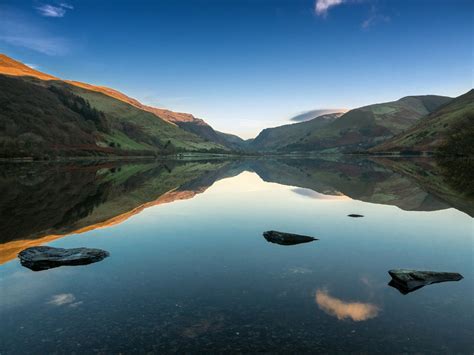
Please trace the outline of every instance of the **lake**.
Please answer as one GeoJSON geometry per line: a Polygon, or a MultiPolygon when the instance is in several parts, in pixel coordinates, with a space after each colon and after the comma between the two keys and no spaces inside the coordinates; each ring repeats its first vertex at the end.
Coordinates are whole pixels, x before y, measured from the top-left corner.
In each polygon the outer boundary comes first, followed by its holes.
{"type": "Polygon", "coordinates": [[[4,163],[0,171],[0,354],[218,352],[367,352],[472,353],[474,335],[473,312],[473,221],[472,166],[465,162],[441,161],[425,158],[401,159],[375,158],[302,158],[190,159],[127,163],[4,163]],[[35,272],[21,265],[16,255],[25,248],[40,245],[66,248],[85,247],[106,249],[111,256],[99,262],[82,266],[66,266],[35,272]],[[465,277],[460,281],[429,285],[406,294],[387,284],[392,280],[387,270],[400,268],[457,272],[465,277]],[[320,240],[296,245],[269,243],[261,234],[269,229],[312,236],[320,240]],[[362,214],[363,218],[350,218],[347,214],[362,214]]]}

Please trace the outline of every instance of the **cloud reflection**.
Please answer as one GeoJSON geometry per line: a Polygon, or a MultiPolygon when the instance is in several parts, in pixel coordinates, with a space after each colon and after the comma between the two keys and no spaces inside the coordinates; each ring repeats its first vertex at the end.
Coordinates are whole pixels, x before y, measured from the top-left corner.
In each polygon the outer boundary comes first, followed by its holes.
{"type": "Polygon", "coordinates": [[[48,303],[48,304],[52,304],[56,306],[60,306],[69,304],[73,306],[74,302],[76,299],[74,295],[70,293],[66,293],[68,294],[61,294],[53,295],[48,303]]]}
{"type": "Polygon", "coordinates": [[[329,293],[325,290],[317,289],[315,298],[319,308],[328,314],[337,317],[338,320],[351,319],[354,321],[364,321],[376,317],[380,311],[379,307],[370,303],[352,302],[347,302],[329,295],[329,293]]]}
{"type": "Polygon", "coordinates": [[[333,194],[324,194],[305,188],[294,188],[290,190],[299,195],[310,198],[321,200],[350,200],[352,199],[342,194],[337,192],[333,192],[333,194]]]}

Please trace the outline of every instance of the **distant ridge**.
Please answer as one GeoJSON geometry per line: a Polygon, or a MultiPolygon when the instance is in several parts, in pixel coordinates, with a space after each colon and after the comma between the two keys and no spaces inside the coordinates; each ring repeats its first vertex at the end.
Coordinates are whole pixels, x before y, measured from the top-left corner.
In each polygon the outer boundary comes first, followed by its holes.
{"type": "Polygon", "coordinates": [[[310,152],[314,151],[330,153],[364,152],[368,149],[406,130],[418,121],[453,99],[449,97],[430,95],[421,96],[408,96],[395,101],[370,105],[354,109],[334,116],[329,120],[322,121],[321,119],[328,115],[324,115],[312,120],[263,130],[250,145],[253,149],[262,149],[266,151],[287,152],[310,152]]]}

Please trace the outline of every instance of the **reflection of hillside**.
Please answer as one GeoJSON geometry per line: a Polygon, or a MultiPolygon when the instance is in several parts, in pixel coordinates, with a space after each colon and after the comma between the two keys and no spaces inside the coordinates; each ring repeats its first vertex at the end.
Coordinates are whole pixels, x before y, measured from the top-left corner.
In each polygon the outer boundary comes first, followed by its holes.
{"type": "Polygon", "coordinates": [[[79,233],[120,223],[150,206],[191,198],[204,191],[217,180],[237,175],[245,170],[255,172],[265,181],[303,188],[309,190],[293,189],[296,193],[313,198],[340,198],[344,195],[354,199],[372,203],[394,205],[405,210],[432,211],[453,207],[474,215],[472,198],[457,190],[470,191],[463,181],[465,171],[459,163],[440,165],[431,160],[421,159],[353,159],[344,161],[282,158],[276,159],[189,161],[171,161],[151,163],[114,165],[110,163],[90,166],[80,166],[69,164],[21,164],[3,165],[0,172],[0,244],[0,263],[13,259],[20,250],[30,246],[43,244],[72,233],[79,233]],[[446,175],[455,165],[457,174],[453,178],[446,175]]]}
{"type": "Polygon", "coordinates": [[[150,206],[190,198],[206,189],[213,181],[206,180],[203,184],[199,183],[199,179],[224,167],[227,163],[220,161],[209,163],[187,162],[189,163],[126,165],[116,167],[104,166],[84,167],[60,166],[53,169],[49,167],[13,166],[2,169],[0,191],[3,195],[0,207],[0,215],[2,222],[0,229],[3,244],[0,245],[0,264],[15,257],[17,253],[25,247],[43,244],[72,233],[79,233],[120,223],[150,206]],[[181,186],[193,181],[195,185],[194,189],[186,189],[181,186]]]}
{"type": "Polygon", "coordinates": [[[307,188],[324,194],[335,195],[343,194],[351,198],[372,203],[394,205],[405,210],[430,211],[444,209],[450,207],[434,195],[427,192],[411,179],[396,173],[378,164],[364,159],[352,159],[348,161],[329,161],[317,159],[281,159],[273,161],[264,161],[253,168],[264,180],[294,186],[307,188]]]}
{"type": "Polygon", "coordinates": [[[425,191],[444,203],[468,214],[474,217],[474,190],[473,186],[474,176],[474,161],[470,159],[437,160],[428,158],[395,159],[383,158],[372,158],[379,164],[385,166],[395,172],[404,176],[415,184],[421,186],[425,191]]]}

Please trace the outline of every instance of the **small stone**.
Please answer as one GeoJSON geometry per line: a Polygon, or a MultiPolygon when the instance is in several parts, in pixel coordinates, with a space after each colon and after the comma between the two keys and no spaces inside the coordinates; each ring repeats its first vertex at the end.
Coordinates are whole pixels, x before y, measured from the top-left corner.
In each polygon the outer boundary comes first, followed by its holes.
{"type": "Polygon", "coordinates": [[[464,278],[459,273],[445,272],[423,271],[404,269],[396,269],[388,271],[388,272],[392,278],[388,285],[396,288],[403,294],[407,294],[428,285],[450,281],[458,281],[464,278]]]}
{"type": "Polygon", "coordinates": [[[277,231],[267,231],[263,233],[264,238],[269,242],[278,244],[283,245],[293,245],[303,243],[311,242],[319,239],[310,236],[281,232],[277,231]]]}
{"type": "Polygon", "coordinates": [[[22,265],[34,271],[40,271],[62,266],[86,265],[100,261],[109,256],[108,252],[100,249],[82,248],[65,249],[61,248],[56,248],[44,246],[38,246],[25,249],[18,254],[18,256],[22,265]]]}

